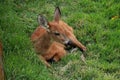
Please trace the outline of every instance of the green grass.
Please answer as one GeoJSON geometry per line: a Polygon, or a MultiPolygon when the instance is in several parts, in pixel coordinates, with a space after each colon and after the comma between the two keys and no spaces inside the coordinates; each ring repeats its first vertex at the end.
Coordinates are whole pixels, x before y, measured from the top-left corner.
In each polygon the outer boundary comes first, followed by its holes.
{"type": "Polygon", "coordinates": [[[76,1],[70,0],[42,0],[8,0],[1,0],[0,3],[0,39],[2,40],[4,49],[4,68],[5,72],[6,80],[120,80],[120,0],[74,0],[76,1]],[[30,36],[38,24],[36,19],[38,14],[42,14],[46,16],[50,22],[53,18],[54,10],[56,5],[59,5],[61,9],[62,13],[62,19],[71,26],[73,27],[74,31],[75,34],[79,41],[86,45],[87,49],[86,65],[82,62],[80,58],[81,53],[82,52],[78,51],[72,54],[70,54],[64,57],[60,62],[56,63],[52,63],[52,65],[54,69],[49,69],[40,61],[35,53],[32,45],[30,40],[30,36]],[[113,19],[116,15],[117,17],[113,19]]]}

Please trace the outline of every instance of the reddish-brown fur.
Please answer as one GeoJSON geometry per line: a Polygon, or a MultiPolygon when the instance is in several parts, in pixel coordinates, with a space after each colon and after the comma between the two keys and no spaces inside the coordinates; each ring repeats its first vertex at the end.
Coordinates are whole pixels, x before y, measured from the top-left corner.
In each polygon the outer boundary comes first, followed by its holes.
{"type": "Polygon", "coordinates": [[[4,72],[3,68],[2,55],[2,45],[0,41],[0,80],[4,80],[4,72]]]}
{"type": "Polygon", "coordinates": [[[73,32],[72,26],[71,28],[67,23],[66,23],[60,19],[60,15],[61,17],[60,13],[61,13],[59,9],[60,8],[56,8],[55,15],[54,16],[54,20],[51,22],[49,22],[50,29],[53,31],[56,30],[58,30],[58,32],[66,36],[66,37],[70,39],[70,42],[71,40],[73,44],[77,47],[79,47],[82,51],[86,51],[86,47],[81,43],[78,41],[73,32]]]}
{"type": "Polygon", "coordinates": [[[60,43],[62,43],[60,39],[55,36],[52,32],[47,32],[46,29],[42,28],[44,27],[39,26],[33,33],[31,37],[31,39],[35,48],[35,50],[37,53],[40,59],[49,67],[50,67],[50,65],[47,61],[48,59],[49,61],[52,57],[54,61],[57,61],[61,59],[61,57],[65,55],[66,53],[65,49],[64,51],[65,46],[62,44],[60,43]]]}
{"type": "Polygon", "coordinates": [[[72,43],[73,44],[77,47],[79,47],[82,51],[86,51],[86,47],[76,39],[75,35],[74,35],[72,27],[71,27],[63,21],[61,20],[60,19],[60,11],[58,7],[57,7],[55,11],[54,20],[52,22],[48,22],[50,32],[47,32],[47,30],[40,26],[34,31],[31,37],[31,39],[34,45],[35,49],[38,54],[39,58],[49,67],[50,67],[50,64],[46,61],[49,60],[52,58],[53,58],[53,60],[57,61],[61,59],[64,55],[65,57],[66,52],[65,48],[64,50],[65,47],[63,43],[64,41],[68,41],[65,39],[69,39],[72,43]],[[61,35],[65,35],[63,36],[65,37],[61,36],[59,38],[52,33],[52,32],[56,32],[55,31],[59,32],[61,35]]]}
{"type": "Polygon", "coordinates": [[[58,30],[59,33],[60,31],[60,33],[65,35],[66,36],[78,47],[84,51],[86,51],[86,47],[81,43],[77,40],[73,32],[73,29],[64,22],[60,20],[59,22],[54,22],[56,21],[50,22],[49,21],[49,25],[52,31],[53,30],[58,30]]]}
{"type": "Polygon", "coordinates": [[[2,45],[0,41],[0,56],[2,56],[2,45]]]}

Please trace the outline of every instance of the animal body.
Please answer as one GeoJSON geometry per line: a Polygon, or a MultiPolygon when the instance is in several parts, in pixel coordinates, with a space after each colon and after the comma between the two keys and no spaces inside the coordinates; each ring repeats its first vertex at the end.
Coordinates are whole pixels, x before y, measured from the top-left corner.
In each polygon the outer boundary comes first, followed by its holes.
{"type": "Polygon", "coordinates": [[[61,13],[59,7],[56,7],[54,15],[54,17],[53,21],[49,22],[48,22],[44,16],[39,15],[38,18],[39,27],[37,27],[37,28],[33,33],[31,37],[31,39],[33,43],[35,50],[38,55],[39,58],[49,67],[51,67],[49,63],[47,61],[51,59],[52,59],[57,62],[58,61],[64,56],[66,55],[66,50],[64,49],[68,46],[65,45],[70,45],[71,47],[74,46],[78,47],[82,52],[86,51],[86,47],[76,39],[75,35],[74,35],[72,27],[71,28],[68,24],[61,20],[61,13]]]}
{"type": "Polygon", "coordinates": [[[51,59],[52,59],[57,62],[58,61],[62,58],[61,57],[65,56],[66,52],[64,48],[66,47],[64,46],[63,41],[67,38],[64,38],[66,37],[58,33],[56,29],[56,31],[51,31],[53,30],[48,29],[49,26],[47,21],[44,16],[39,15],[38,18],[38,23],[40,24],[38,28],[37,26],[37,28],[33,33],[31,37],[31,39],[33,43],[35,50],[38,55],[39,58],[49,67],[51,67],[49,63],[47,61],[51,59]]]}

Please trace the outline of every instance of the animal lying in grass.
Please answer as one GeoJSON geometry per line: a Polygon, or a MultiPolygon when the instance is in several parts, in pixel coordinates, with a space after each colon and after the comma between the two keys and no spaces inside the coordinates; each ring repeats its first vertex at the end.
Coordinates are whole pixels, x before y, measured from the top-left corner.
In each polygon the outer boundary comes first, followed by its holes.
{"type": "Polygon", "coordinates": [[[52,59],[57,62],[58,61],[64,56],[66,55],[66,48],[68,45],[72,47],[75,46],[79,48],[82,52],[86,51],[86,47],[76,39],[75,35],[74,35],[72,27],[71,27],[63,21],[61,19],[60,21],[61,13],[59,7],[56,7],[54,15],[54,20],[51,22],[47,22],[46,18],[43,16],[39,15],[38,18],[39,27],[37,27],[37,28],[33,33],[31,37],[31,39],[33,43],[35,50],[41,60],[49,67],[51,67],[49,63],[47,61],[51,59],[52,59]]]}

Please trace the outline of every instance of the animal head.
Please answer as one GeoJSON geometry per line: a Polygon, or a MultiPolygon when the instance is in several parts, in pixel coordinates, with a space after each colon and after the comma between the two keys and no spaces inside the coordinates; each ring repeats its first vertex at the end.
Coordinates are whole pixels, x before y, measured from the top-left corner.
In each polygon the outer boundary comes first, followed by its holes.
{"type": "Polygon", "coordinates": [[[47,24],[49,24],[46,18],[44,17],[46,16],[40,15],[38,17],[38,22],[41,28],[43,28],[48,32],[49,36],[53,38],[53,40],[54,40],[63,44],[64,44],[68,43],[69,39],[63,34],[61,33],[59,29],[53,29],[49,27],[51,26],[47,24]]]}
{"type": "MultiPolygon", "coordinates": [[[[59,8],[60,7],[56,7],[54,14],[54,18],[53,21],[49,22],[47,20],[44,16],[40,15],[38,17],[39,28],[37,29],[36,30],[32,36],[31,39],[32,37],[32,41],[34,41],[38,39],[40,37],[45,33],[47,32],[53,34],[54,38],[56,38],[60,42],[66,45],[75,46],[79,48],[82,52],[85,51],[86,51],[86,47],[80,42],[78,41],[73,32],[72,26],[71,28],[68,24],[61,20],[61,12],[59,8]]],[[[50,34],[49,36],[51,36],[50,34]]]]}
{"type": "Polygon", "coordinates": [[[68,24],[61,20],[61,12],[59,7],[56,7],[54,14],[54,18],[53,21],[52,21],[48,23],[49,27],[50,30],[59,32],[59,33],[63,35],[67,38],[66,43],[67,44],[70,42],[71,47],[73,45],[77,47],[82,51],[86,51],[86,47],[81,43],[78,41],[73,32],[72,26],[71,28],[68,24]]]}

